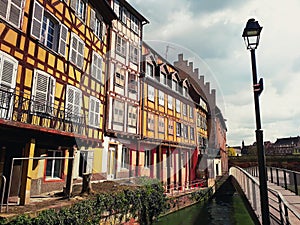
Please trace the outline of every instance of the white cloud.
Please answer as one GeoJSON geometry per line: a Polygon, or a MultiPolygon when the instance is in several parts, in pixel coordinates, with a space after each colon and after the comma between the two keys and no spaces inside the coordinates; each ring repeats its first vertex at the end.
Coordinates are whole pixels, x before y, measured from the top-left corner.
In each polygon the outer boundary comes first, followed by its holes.
{"type": "MultiPolygon", "coordinates": [[[[296,25],[300,18],[300,0],[275,0],[221,1],[213,1],[191,0],[168,0],[164,1],[152,0],[130,0],[134,7],[142,13],[151,23],[144,28],[144,36],[146,40],[161,40],[183,46],[196,54],[201,59],[196,62],[206,81],[211,81],[212,87],[217,89],[218,103],[224,105],[222,108],[224,116],[227,120],[228,134],[228,144],[233,145],[240,144],[242,140],[250,144],[255,141],[255,122],[250,54],[245,47],[241,35],[248,19],[256,18],[263,27],[260,44],[256,52],[258,76],[265,79],[265,89],[260,98],[262,122],[265,140],[275,141],[277,137],[294,136],[299,135],[300,121],[300,111],[299,102],[300,90],[299,86],[300,82],[300,31],[296,25]]],[[[179,53],[174,49],[170,49],[168,59],[170,60],[179,53]]],[[[165,48],[160,50],[165,54],[165,48]]]]}

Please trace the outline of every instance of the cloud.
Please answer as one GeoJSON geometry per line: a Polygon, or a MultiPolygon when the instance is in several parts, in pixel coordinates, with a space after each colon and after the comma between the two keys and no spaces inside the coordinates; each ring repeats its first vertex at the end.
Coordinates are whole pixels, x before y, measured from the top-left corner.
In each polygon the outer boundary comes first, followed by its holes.
{"type": "MultiPolygon", "coordinates": [[[[168,0],[164,1],[152,0],[130,0],[134,7],[150,20],[150,24],[144,27],[144,34],[145,40],[159,40],[172,43],[168,53],[168,60],[172,62],[181,51],[186,48],[184,56],[195,61],[195,67],[199,67],[206,80],[211,82],[211,88],[217,88],[218,104],[223,104],[223,114],[227,121],[228,131],[227,135],[229,144],[235,145],[240,144],[242,139],[247,143],[254,143],[255,119],[252,86],[252,76],[250,52],[246,50],[241,34],[249,18],[256,18],[263,27],[260,44],[256,52],[256,63],[259,78],[263,76],[265,83],[265,89],[260,98],[262,122],[266,140],[274,141],[277,137],[294,136],[299,135],[300,121],[300,111],[299,102],[300,91],[299,87],[300,81],[300,56],[299,52],[300,46],[300,30],[296,27],[295,22],[300,20],[300,1],[296,0],[283,1],[279,0],[250,0],[246,1],[232,0],[223,1],[219,0],[206,1],[200,0],[168,0]],[[186,55],[188,51],[194,54],[186,55]]],[[[164,56],[166,52],[166,45],[157,50],[164,56]]]]}

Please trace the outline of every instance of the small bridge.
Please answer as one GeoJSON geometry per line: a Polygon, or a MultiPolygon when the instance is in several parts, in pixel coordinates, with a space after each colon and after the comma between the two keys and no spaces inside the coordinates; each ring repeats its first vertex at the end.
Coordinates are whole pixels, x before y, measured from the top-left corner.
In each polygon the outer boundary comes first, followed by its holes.
{"type": "MultiPolygon", "coordinates": [[[[300,173],[298,172],[277,168],[271,167],[267,167],[267,174],[268,179],[267,183],[268,187],[268,193],[270,217],[270,221],[272,225],[300,225],[300,198],[299,194],[300,190],[300,173]]],[[[229,172],[231,176],[235,178],[235,180],[244,194],[253,210],[256,216],[259,223],[262,224],[262,220],[260,198],[259,184],[258,173],[258,168],[256,167],[244,169],[237,167],[231,167],[229,172]]]]}

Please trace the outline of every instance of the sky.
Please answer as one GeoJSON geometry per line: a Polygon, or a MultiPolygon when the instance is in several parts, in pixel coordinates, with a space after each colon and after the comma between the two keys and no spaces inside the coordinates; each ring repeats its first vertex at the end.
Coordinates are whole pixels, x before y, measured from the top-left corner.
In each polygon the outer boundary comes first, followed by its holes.
{"type": "Polygon", "coordinates": [[[250,52],[246,49],[242,33],[248,19],[253,18],[263,27],[260,42],[256,52],[256,61],[258,78],[264,78],[264,90],[260,97],[260,104],[262,127],[264,134],[264,141],[275,142],[277,138],[299,136],[300,120],[300,30],[297,24],[300,20],[300,0],[294,0],[168,0],[127,0],[130,4],[144,16],[150,23],[144,26],[144,40],[171,63],[177,60],[177,55],[183,52],[184,58],[194,62],[194,67],[199,68],[200,74],[205,76],[205,81],[211,83],[211,88],[217,89],[217,103],[226,121],[227,129],[227,145],[232,146],[240,145],[243,140],[247,146],[255,142],[255,118],[252,85],[252,76],[250,52]]]}

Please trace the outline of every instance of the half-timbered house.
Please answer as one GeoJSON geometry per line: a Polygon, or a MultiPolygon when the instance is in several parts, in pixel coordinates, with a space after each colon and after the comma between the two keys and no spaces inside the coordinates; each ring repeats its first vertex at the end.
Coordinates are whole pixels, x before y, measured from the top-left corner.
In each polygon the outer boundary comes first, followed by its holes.
{"type": "Polygon", "coordinates": [[[26,203],[29,196],[60,189],[64,186],[70,187],[71,178],[69,173],[73,167],[73,178],[79,178],[85,173],[93,173],[95,178],[102,178],[102,148],[105,102],[105,76],[109,35],[107,31],[112,21],[116,16],[106,1],[88,0],[23,0],[15,1],[9,0],[0,2],[0,117],[0,135],[1,172],[8,180],[8,188],[9,196],[21,197],[21,203],[26,203]]]}

